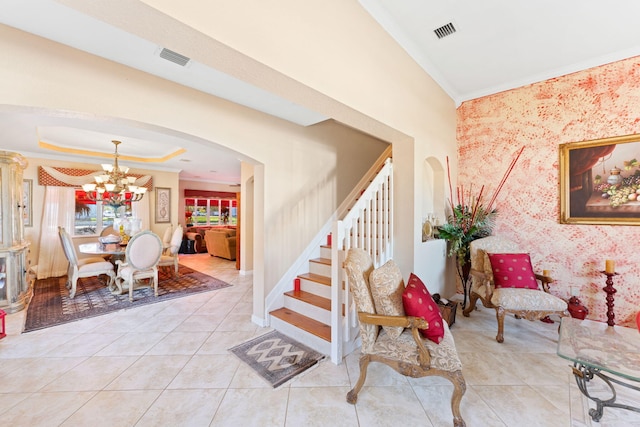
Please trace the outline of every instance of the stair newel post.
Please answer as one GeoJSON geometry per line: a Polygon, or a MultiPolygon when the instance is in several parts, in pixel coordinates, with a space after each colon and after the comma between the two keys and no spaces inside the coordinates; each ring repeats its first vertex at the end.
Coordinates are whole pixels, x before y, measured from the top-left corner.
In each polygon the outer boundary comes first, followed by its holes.
{"type": "MultiPolygon", "coordinates": [[[[348,283],[345,284],[346,296],[342,289],[342,284],[345,279],[343,272],[342,266],[344,259],[344,251],[342,249],[344,245],[345,235],[343,222],[338,220],[333,223],[331,250],[331,355],[332,363],[339,364],[342,362],[343,354],[344,326],[342,322],[342,306],[349,307],[348,283]]],[[[345,310],[345,324],[348,325],[349,309],[345,310]]]]}

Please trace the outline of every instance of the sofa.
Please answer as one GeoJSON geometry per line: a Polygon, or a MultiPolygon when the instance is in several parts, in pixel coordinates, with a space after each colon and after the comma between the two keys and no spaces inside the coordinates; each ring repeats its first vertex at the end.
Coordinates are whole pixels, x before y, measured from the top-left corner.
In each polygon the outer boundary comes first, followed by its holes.
{"type": "Polygon", "coordinates": [[[185,232],[184,235],[184,239],[191,241],[193,241],[193,244],[187,243],[189,247],[193,246],[193,253],[202,253],[206,252],[206,244],[203,237],[204,233],[201,234],[197,232],[185,232]]]}
{"type": "Polygon", "coordinates": [[[206,249],[210,255],[223,258],[230,260],[236,260],[236,229],[218,228],[216,229],[210,229],[205,232],[205,241],[206,249]]]}

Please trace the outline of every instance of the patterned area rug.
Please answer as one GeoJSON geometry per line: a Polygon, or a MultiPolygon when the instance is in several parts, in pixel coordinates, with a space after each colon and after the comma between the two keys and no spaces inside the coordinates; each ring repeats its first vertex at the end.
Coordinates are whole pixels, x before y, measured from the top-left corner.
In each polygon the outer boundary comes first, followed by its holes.
{"type": "Polygon", "coordinates": [[[127,292],[121,295],[112,295],[101,279],[95,277],[78,279],[77,291],[74,299],[69,298],[69,292],[65,285],[67,276],[39,280],[35,282],[33,296],[28,306],[24,330],[23,333],[62,324],[81,319],[105,314],[122,309],[126,309],[145,305],[185,296],[196,293],[224,288],[232,285],[179,264],[179,278],[173,278],[173,269],[161,269],[159,276],[158,297],[154,297],[153,288],[143,288],[134,291],[134,301],[130,303],[127,292]]]}
{"type": "Polygon", "coordinates": [[[325,356],[311,349],[276,331],[272,331],[229,349],[234,354],[253,369],[257,373],[275,388],[281,385],[321,361],[325,356]]]}

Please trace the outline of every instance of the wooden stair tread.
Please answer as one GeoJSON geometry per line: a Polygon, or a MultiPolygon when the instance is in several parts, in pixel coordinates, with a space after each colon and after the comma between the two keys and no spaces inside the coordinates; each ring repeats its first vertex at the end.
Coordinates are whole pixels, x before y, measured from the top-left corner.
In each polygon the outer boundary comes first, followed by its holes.
{"type": "Polygon", "coordinates": [[[322,257],[318,258],[310,259],[309,262],[312,262],[327,265],[331,265],[331,259],[327,258],[320,258],[322,257]]]}
{"type": "Polygon", "coordinates": [[[312,293],[300,290],[302,291],[293,291],[285,292],[284,296],[285,295],[307,303],[325,310],[330,311],[331,309],[331,300],[317,295],[312,293]]]}
{"type": "Polygon", "coordinates": [[[312,273],[304,273],[297,276],[300,278],[312,281],[321,284],[329,286],[331,285],[331,278],[326,276],[316,274],[312,273]]]}
{"type": "Polygon", "coordinates": [[[287,308],[284,307],[270,312],[271,315],[293,325],[326,341],[331,342],[331,327],[287,308]]]}

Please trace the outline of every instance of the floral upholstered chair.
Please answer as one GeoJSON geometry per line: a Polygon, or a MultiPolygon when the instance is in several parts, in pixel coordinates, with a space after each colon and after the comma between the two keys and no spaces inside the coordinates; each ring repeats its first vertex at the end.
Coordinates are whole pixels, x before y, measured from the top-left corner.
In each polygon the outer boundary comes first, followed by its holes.
{"type": "Polygon", "coordinates": [[[386,364],[402,375],[416,378],[433,375],[443,377],[451,381],[454,387],[451,404],[455,427],[466,426],[460,411],[460,402],[466,390],[466,384],[461,370],[462,366],[451,334],[446,323],[442,321],[445,333],[439,344],[422,337],[420,330],[427,330],[430,326],[423,318],[403,315],[389,315],[390,312],[403,313],[402,304],[404,284],[401,273],[396,264],[390,261],[374,271],[372,260],[368,253],[361,249],[349,249],[344,265],[355,304],[358,314],[362,344],[360,362],[360,376],[355,386],[347,395],[347,402],[356,404],[358,394],[364,384],[369,363],[376,362],[386,364]]]}
{"type": "Polygon", "coordinates": [[[550,315],[555,314],[561,317],[568,315],[567,302],[549,293],[548,284],[552,282],[551,278],[537,274],[533,272],[528,254],[522,252],[514,242],[498,236],[489,236],[471,242],[470,249],[472,282],[470,292],[470,301],[468,307],[462,312],[467,318],[475,308],[477,300],[480,299],[485,307],[495,309],[498,325],[496,340],[501,344],[504,340],[504,319],[507,313],[513,314],[518,318],[525,318],[529,320],[538,320],[550,315]],[[526,285],[512,284],[519,281],[526,282],[526,285]],[[516,274],[510,274],[515,270],[511,265],[515,266],[516,274]],[[512,262],[516,264],[507,264],[512,262]]]}

